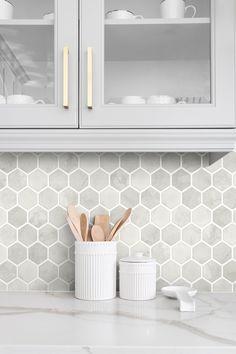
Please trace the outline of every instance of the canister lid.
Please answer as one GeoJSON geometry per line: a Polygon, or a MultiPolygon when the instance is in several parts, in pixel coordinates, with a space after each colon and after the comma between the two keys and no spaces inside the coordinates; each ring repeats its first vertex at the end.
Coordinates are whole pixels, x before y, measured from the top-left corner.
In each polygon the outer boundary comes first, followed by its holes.
{"type": "Polygon", "coordinates": [[[155,260],[149,257],[144,256],[143,253],[137,253],[133,256],[131,256],[121,259],[120,262],[133,263],[151,263],[155,262],[155,260]]]}

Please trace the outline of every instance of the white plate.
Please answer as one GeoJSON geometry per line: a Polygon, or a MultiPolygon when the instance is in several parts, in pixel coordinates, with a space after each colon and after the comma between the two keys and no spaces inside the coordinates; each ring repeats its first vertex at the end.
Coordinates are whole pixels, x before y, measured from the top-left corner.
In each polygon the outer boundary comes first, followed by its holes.
{"type": "Polygon", "coordinates": [[[177,292],[181,290],[183,291],[187,291],[190,296],[193,297],[197,294],[197,290],[194,289],[189,287],[181,286],[167,286],[162,288],[161,291],[164,296],[169,297],[167,298],[177,299],[177,292]]]}

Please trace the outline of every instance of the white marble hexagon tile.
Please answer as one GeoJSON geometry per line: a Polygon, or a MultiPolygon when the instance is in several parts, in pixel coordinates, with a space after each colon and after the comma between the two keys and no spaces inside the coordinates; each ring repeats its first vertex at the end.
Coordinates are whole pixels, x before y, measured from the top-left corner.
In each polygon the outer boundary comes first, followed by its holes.
{"type": "Polygon", "coordinates": [[[0,290],[33,290],[37,291],[58,290],[68,291],[74,288],[73,238],[65,221],[65,214],[67,206],[72,203],[90,215],[91,220],[97,213],[110,213],[112,222],[116,221],[127,207],[134,208],[131,220],[118,236],[119,257],[138,252],[142,252],[155,258],[157,262],[158,287],[168,284],[189,284],[203,291],[236,291],[236,151],[212,166],[208,167],[207,155],[194,153],[178,154],[174,153],[158,154],[149,153],[141,154],[128,153],[122,154],[105,153],[101,154],[86,153],[82,154],[56,154],[50,153],[42,154],[26,153],[20,154],[4,153],[0,154],[0,290]]]}

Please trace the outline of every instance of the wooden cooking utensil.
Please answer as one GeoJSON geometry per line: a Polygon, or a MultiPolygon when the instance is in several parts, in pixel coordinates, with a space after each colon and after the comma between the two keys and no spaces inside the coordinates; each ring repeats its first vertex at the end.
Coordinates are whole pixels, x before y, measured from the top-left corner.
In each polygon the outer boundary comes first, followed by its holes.
{"type": "Polygon", "coordinates": [[[97,215],[95,216],[94,225],[99,225],[102,229],[104,233],[105,237],[105,239],[108,237],[110,232],[109,227],[109,222],[110,220],[109,215],[97,215]]]}
{"type": "Polygon", "coordinates": [[[83,241],[88,241],[88,221],[87,217],[83,212],[80,216],[80,227],[82,238],[85,240],[83,241]]]}
{"type": "Polygon", "coordinates": [[[94,242],[103,242],[105,241],[105,237],[102,227],[98,225],[94,225],[92,228],[91,232],[92,238],[94,242]]]}
{"type": "Polygon", "coordinates": [[[73,224],[74,227],[79,235],[82,237],[80,223],[80,218],[78,213],[75,207],[75,206],[72,205],[68,207],[67,211],[68,217],[69,215],[70,220],[73,224]]]}
{"type": "Polygon", "coordinates": [[[129,217],[130,217],[132,210],[130,207],[128,210],[126,210],[124,214],[117,222],[113,227],[108,238],[105,240],[110,241],[112,241],[113,237],[114,238],[118,231],[120,231],[121,227],[125,224],[129,217]]]}
{"type": "Polygon", "coordinates": [[[68,215],[67,218],[66,218],[70,228],[77,241],[83,242],[83,239],[79,233],[78,233],[71,220],[68,215]]]}

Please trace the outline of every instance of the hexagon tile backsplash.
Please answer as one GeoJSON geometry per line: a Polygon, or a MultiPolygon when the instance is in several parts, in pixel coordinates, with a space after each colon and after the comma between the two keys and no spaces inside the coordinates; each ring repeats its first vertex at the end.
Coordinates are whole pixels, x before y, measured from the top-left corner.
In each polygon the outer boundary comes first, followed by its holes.
{"type": "Polygon", "coordinates": [[[208,168],[208,155],[193,153],[179,154],[175,153],[157,154],[151,153],[139,154],[129,153],[121,154],[105,153],[101,154],[87,153],[82,154],[24,153],[17,154],[5,153],[0,154],[0,290],[19,291],[29,290],[42,291],[68,291],[74,288],[74,239],[65,221],[66,208],[70,204],[76,204],[80,210],[84,210],[91,218],[98,213],[110,213],[112,222],[116,221],[127,207],[133,207],[133,213],[130,221],[118,236],[118,247],[119,257],[123,257],[131,253],[142,252],[155,258],[157,262],[158,288],[166,284],[187,284],[192,285],[202,291],[236,291],[236,152],[235,151],[208,168]]]}

